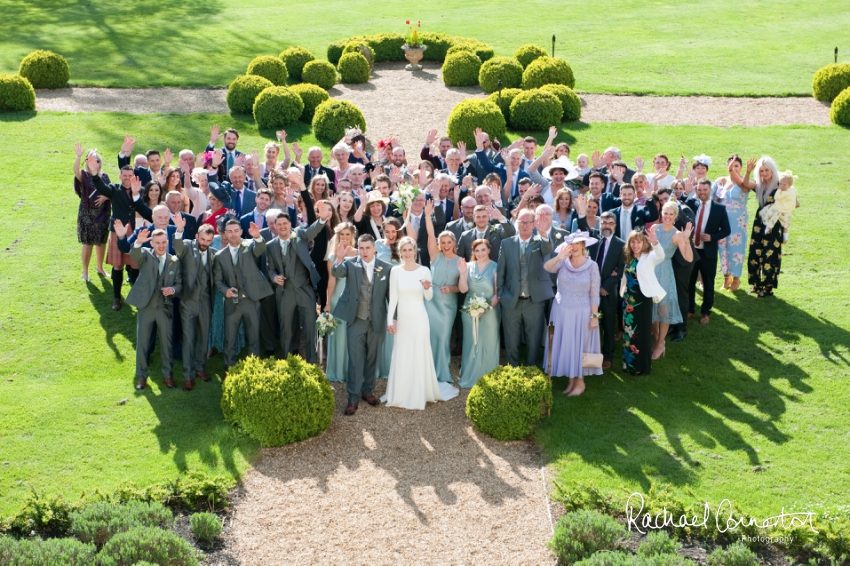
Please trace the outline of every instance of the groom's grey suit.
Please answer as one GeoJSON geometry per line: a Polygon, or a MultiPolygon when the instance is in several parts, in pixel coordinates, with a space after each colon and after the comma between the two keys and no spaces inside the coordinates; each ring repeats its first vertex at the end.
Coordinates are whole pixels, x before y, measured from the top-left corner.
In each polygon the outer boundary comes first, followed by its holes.
{"type": "Polygon", "coordinates": [[[377,373],[377,366],[387,327],[387,303],[389,292],[389,276],[392,265],[376,258],[371,285],[371,293],[367,292],[370,285],[364,264],[359,256],[334,265],[331,272],[336,279],[346,278],[346,285],[332,314],[348,324],[347,333],[349,362],[347,379],[349,398],[349,404],[358,404],[361,396],[371,395],[374,387],[377,373]]]}

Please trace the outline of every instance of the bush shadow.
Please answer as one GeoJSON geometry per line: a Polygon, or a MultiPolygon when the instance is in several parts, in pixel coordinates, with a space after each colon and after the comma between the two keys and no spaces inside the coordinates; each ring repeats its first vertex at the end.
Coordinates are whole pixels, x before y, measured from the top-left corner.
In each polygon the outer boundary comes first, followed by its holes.
{"type": "Polygon", "coordinates": [[[37,110],[26,110],[28,111],[6,112],[0,112],[0,122],[21,122],[29,120],[37,116],[37,110]]]}

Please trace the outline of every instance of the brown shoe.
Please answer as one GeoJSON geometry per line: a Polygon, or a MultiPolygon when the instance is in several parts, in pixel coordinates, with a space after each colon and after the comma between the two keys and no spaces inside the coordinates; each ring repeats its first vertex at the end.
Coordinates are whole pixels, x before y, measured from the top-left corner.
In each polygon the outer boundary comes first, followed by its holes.
{"type": "Polygon", "coordinates": [[[690,311],[687,316],[688,319],[690,319],[694,317],[695,316],[694,313],[690,313],[690,311]]]}
{"type": "Polygon", "coordinates": [[[175,388],[176,386],[174,382],[173,378],[169,377],[164,379],[165,385],[169,388],[175,388]]]}
{"type": "Polygon", "coordinates": [[[614,337],[616,342],[618,342],[622,340],[623,336],[623,332],[617,332],[614,337]]]}
{"type": "Polygon", "coordinates": [[[369,394],[371,395],[362,395],[362,399],[366,401],[369,405],[374,406],[376,406],[380,404],[380,402],[378,398],[373,395],[369,394]]]}
{"type": "Polygon", "coordinates": [[[111,307],[113,311],[118,311],[122,308],[123,302],[121,298],[115,298],[111,307]]]}
{"type": "Polygon", "coordinates": [[[604,370],[610,369],[611,365],[612,365],[610,361],[603,361],[601,368],[604,370]]]}
{"type": "Polygon", "coordinates": [[[139,379],[137,383],[135,388],[137,389],[135,390],[142,390],[146,388],[147,384],[147,380],[145,379],[139,379]]]}
{"type": "Polygon", "coordinates": [[[203,371],[197,371],[195,375],[203,381],[206,382],[212,381],[208,374],[205,371],[201,370],[203,371]]]}
{"type": "Polygon", "coordinates": [[[344,414],[349,416],[355,414],[358,408],[358,404],[351,403],[350,402],[344,412],[344,414]]]}
{"type": "Polygon", "coordinates": [[[701,315],[699,323],[704,325],[709,323],[709,315],[707,314],[702,314],[704,315],[701,315]]]}
{"type": "Polygon", "coordinates": [[[186,391],[192,391],[194,387],[194,380],[186,380],[183,386],[183,390],[186,391]]]}

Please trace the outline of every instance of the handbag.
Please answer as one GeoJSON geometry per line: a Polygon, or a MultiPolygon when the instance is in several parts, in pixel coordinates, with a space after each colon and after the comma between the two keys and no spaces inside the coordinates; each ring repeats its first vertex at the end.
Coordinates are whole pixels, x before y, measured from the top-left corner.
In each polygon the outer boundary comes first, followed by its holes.
{"type": "Polygon", "coordinates": [[[599,353],[591,353],[586,351],[589,343],[590,333],[589,333],[585,342],[584,349],[585,350],[582,356],[582,368],[601,368],[603,363],[603,354],[599,353]]]}

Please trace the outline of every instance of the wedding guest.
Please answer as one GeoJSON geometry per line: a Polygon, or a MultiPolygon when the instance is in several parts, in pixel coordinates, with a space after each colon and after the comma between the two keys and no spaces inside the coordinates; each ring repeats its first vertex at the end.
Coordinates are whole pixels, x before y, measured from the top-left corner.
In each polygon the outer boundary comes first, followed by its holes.
{"type": "Polygon", "coordinates": [[[600,206],[598,198],[592,197],[580,196],[576,198],[575,217],[573,220],[570,232],[575,232],[580,230],[579,223],[579,218],[584,217],[583,227],[587,231],[600,230],[599,217],[600,206]]]}
{"type": "Polygon", "coordinates": [[[718,242],[720,262],[720,269],[724,276],[723,288],[735,291],[739,289],[742,270],[746,255],[748,219],[747,202],[751,192],[750,176],[755,167],[756,159],[748,160],[745,175],[742,179],[740,172],[743,164],[741,158],[734,153],[727,161],[728,176],[717,179],[712,186],[712,192],[714,201],[725,206],[731,231],[730,235],[718,242]]]}
{"type": "MultiPolygon", "coordinates": [[[[150,181],[142,187],[141,199],[148,209],[152,210],[157,206],[164,202],[165,196],[159,183],[154,181],[150,181]]],[[[138,228],[151,226],[151,222],[145,219],[137,209],[135,216],[135,227],[138,228]]]]}
{"type": "MultiPolygon", "coordinates": [[[[324,196],[316,197],[314,200],[326,199],[328,195],[336,193],[335,183],[336,175],[334,170],[322,165],[323,155],[322,149],[317,146],[313,146],[307,151],[308,163],[304,169],[304,182],[312,192],[314,188],[312,181],[315,177],[322,176],[325,178],[325,188],[322,194],[324,196]]],[[[314,194],[318,194],[314,190],[314,194]]]]}
{"type": "Polygon", "coordinates": [[[182,211],[189,213],[191,204],[187,194],[184,192],[183,187],[180,170],[174,167],[166,167],[165,171],[163,175],[164,180],[161,188],[161,192],[163,196],[173,191],[179,193],[181,196],[182,211]]]}
{"type": "Polygon", "coordinates": [[[259,164],[260,175],[264,181],[274,174],[278,170],[284,170],[288,168],[291,162],[291,157],[289,148],[286,142],[286,132],[282,130],[276,133],[280,145],[273,141],[268,142],[264,148],[265,162],[259,164]],[[282,146],[284,153],[284,160],[280,161],[278,158],[282,146]]]}
{"type": "MultiPolygon", "coordinates": [[[[224,148],[220,151],[223,158],[218,162],[213,161],[213,167],[216,177],[209,180],[218,182],[233,181],[229,178],[232,168],[237,164],[237,159],[245,154],[235,148],[239,139],[239,134],[237,130],[230,128],[225,131],[223,136],[224,148]]],[[[215,151],[215,144],[221,136],[219,126],[216,125],[211,128],[210,137],[210,141],[204,151],[215,151]]],[[[237,211],[237,215],[241,216],[241,209],[237,211]]]]}
{"type": "MultiPolygon", "coordinates": [[[[406,235],[414,239],[417,243],[417,248],[418,261],[423,267],[430,268],[430,257],[428,253],[427,243],[428,239],[426,227],[426,223],[424,219],[425,213],[426,193],[421,192],[413,200],[406,212],[407,216],[406,221],[406,235]]],[[[432,219],[435,223],[440,224],[437,220],[432,219]]]]}
{"type": "Polygon", "coordinates": [[[270,178],[269,185],[273,192],[273,199],[268,209],[276,209],[286,211],[292,206],[294,206],[294,192],[288,186],[288,177],[283,173],[273,173],[270,178]],[[293,202],[288,201],[291,198],[293,202]]]}
{"type": "Polygon", "coordinates": [[[249,227],[252,222],[258,226],[261,230],[267,227],[265,220],[265,214],[270,206],[274,196],[273,190],[266,188],[262,188],[257,191],[255,198],[255,207],[252,211],[245,214],[240,218],[240,224],[243,230],[243,237],[247,237],[249,227]]]}
{"type": "MultiPolygon", "coordinates": [[[[337,319],[337,330],[328,337],[327,360],[325,375],[329,381],[344,382],[348,368],[347,325],[343,319],[337,319]]],[[[342,222],[335,227],[335,234],[329,243],[328,266],[328,272],[332,269],[336,256],[335,250],[340,247],[345,247],[345,252],[344,258],[355,257],[359,254],[352,244],[356,241],[356,228],[350,222],[342,222]]],[[[330,313],[336,306],[345,287],[346,278],[337,280],[331,272],[329,277],[327,293],[328,297],[324,311],[330,313]]]]}
{"type": "MultiPolygon", "coordinates": [[[[213,306],[208,343],[207,359],[213,356],[213,352],[223,353],[225,340],[225,296],[217,290],[214,285],[214,293],[213,306]]],[[[214,261],[215,254],[228,244],[222,242],[226,222],[236,218],[231,214],[227,214],[218,218],[213,241],[210,247],[214,261]]],[[[240,353],[246,344],[244,324],[240,323],[237,333],[235,349],[240,353]]]]}
{"type": "Polygon", "coordinates": [[[551,345],[552,351],[545,356],[544,366],[551,358],[551,367],[546,368],[551,376],[565,376],[569,378],[569,385],[562,393],[572,396],[581,395],[585,389],[584,375],[602,375],[603,368],[586,367],[582,365],[584,353],[601,354],[599,331],[600,276],[598,264],[588,258],[587,246],[597,244],[597,239],[592,237],[586,232],[576,232],[569,235],[555,251],[555,255],[546,261],[544,267],[548,272],[557,274],[557,292],[553,300],[550,320],[555,329],[551,345]]]}
{"type": "Polygon", "coordinates": [[[460,207],[461,217],[448,223],[445,229],[453,233],[458,241],[464,231],[471,229],[474,224],[474,210],[477,205],[475,198],[471,196],[467,196],[462,199],[460,203],[460,207]]]}
{"type": "MultiPolygon", "coordinates": [[[[357,229],[359,234],[369,234],[378,239],[382,238],[382,228],[387,207],[389,203],[389,199],[381,194],[381,190],[374,190],[367,192],[363,189],[359,189],[358,194],[360,201],[360,205],[354,214],[353,221],[357,229]]],[[[390,181],[388,177],[379,174],[375,181],[376,186],[386,186],[388,189],[390,181]]]]}
{"type": "Polygon", "coordinates": [[[659,153],[653,159],[653,166],[654,172],[647,175],[647,180],[651,185],[655,184],[659,188],[670,188],[676,178],[668,173],[671,165],[667,155],[659,153]]]}
{"type": "Polygon", "coordinates": [[[573,199],[572,192],[565,188],[558,191],[554,206],[555,213],[553,223],[555,227],[560,228],[568,232],[572,231],[572,224],[577,221],[577,216],[573,210],[573,199]]]}
{"type": "Polygon", "coordinates": [[[184,238],[190,240],[194,240],[198,230],[198,223],[194,216],[188,213],[182,212],[183,205],[182,196],[178,191],[171,191],[166,194],[164,204],[168,207],[171,217],[168,224],[176,225],[175,219],[182,218],[185,224],[184,238]]]}
{"type": "Polygon", "coordinates": [[[672,260],[678,250],[686,261],[693,260],[691,241],[690,242],[693,226],[689,223],[684,230],[680,231],[674,226],[679,214],[679,205],[675,202],[668,202],[662,206],[662,221],[660,226],[654,230],[657,239],[664,252],[664,259],[654,267],[657,281],[665,291],[665,295],[661,301],[653,304],[653,332],[655,339],[652,355],[653,361],[664,356],[666,348],[665,342],[669,326],[683,323],[683,314],[680,310],[672,260]]]}
{"type": "Polygon", "coordinates": [[[446,163],[445,159],[447,153],[453,146],[451,138],[444,136],[440,138],[438,143],[437,152],[432,153],[432,147],[437,140],[437,130],[433,129],[428,132],[425,143],[420,151],[420,158],[423,162],[426,161],[430,162],[435,169],[440,170],[446,168],[446,163]]]}
{"type": "Polygon", "coordinates": [[[666,293],[655,277],[655,266],[664,259],[664,251],[654,234],[658,227],[656,224],[645,231],[633,230],[626,239],[624,276],[621,280],[619,293],[622,298],[623,311],[623,369],[632,374],[639,375],[651,373],[652,335],[652,318],[653,304],[663,299],[666,293]]]}
{"type": "Polygon", "coordinates": [[[351,147],[343,141],[341,141],[332,148],[331,154],[337,165],[333,169],[335,182],[339,190],[339,183],[344,179],[348,179],[350,168],[349,158],[351,154],[351,147]]]}
{"type": "Polygon", "coordinates": [[[597,264],[600,275],[600,290],[599,311],[601,315],[600,331],[602,340],[603,370],[610,369],[615,347],[615,339],[619,326],[620,299],[618,295],[618,286],[623,273],[624,265],[624,254],[625,242],[621,239],[614,235],[616,224],[616,217],[610,211],[602,214],[599,221],[600,229],[590,233],[598,238],[598,243],[588,246],[589,257],[597,264]]]}
{"type": "Polygon", "coordinates": [[[486,239],[490,244],[490,259],[496,261],[503,240],[516,234],[515,228],[493,204],[488,206],[476,205],[473,210],[473,225],[470,229],[463,231],[458,242],[457,252],[465,261],[472,261],[472,243],[478,239],[486,239]]]}
{"type": "Polygon", "coordinates": [[[762,219],[768,232],[772,230],[777,221],[783,226],[783,243],[788,242],[788,233],[790,225],[791,216],[794,210],[799,204],[797,200],[797,192],[793,182],[798,178],[789,170],[787,170],[779,175],[779,191],[775,196],[774,203],[763,208],[761,212],[762,219]]]}
{"type": "MultiPolygon", "coordinates": [[[[309,191],[301,191],[301,197],[304,203],[304,210],[307,215],[306,221],[308,226],[312,226],[319,217],[329,217],[324,225],[324,229],[319,231],[314,238],[310,255],[319,275],[319,281],[316,286],[317,299],[323,312],[327,298],[327,287],[329,274],[325,260],[328,253],[328,242],[333,236],[335,227],[339,223],[339,218],[331,202],[327,200],[313,201],[309,191]]],[[[290,179],[295,178],[291,174],[290,179]]]]}
{"type": "MultiPolygon", "coordinates": [[[[226,191],[229,196],[229,206],[234,211],[237,218],[241,218],[244,214],[254,211],[256,192],[247,187],[246,183],[247,175],[244,167],[236,165],[229,172],[229,181],[224,181],[218,182],[219,186],[226,191]]],[[[217,151],[214,156],[212,161],[214,168],[223,158],[223,154],[217,151]]],[[[210,183],[217,182],[217,175],[213,169],[208,175],[208,180],[210,183]]]]}
{"type": "Polygon", "coordinates": [[[473,259],[469,264],[462,260],[458,263],[459,277],[458,287],[460,292],[466,294],[464,308],[476,296],[490,301],[491,309],[477,316],[477,322],[473,320],[473,316],[466,312],[462,312],[463,330],[463,346],[459,387],[470,388],[484,375],[498,367],[500,354],[500,334],[501,312],[497,290],[497,263],[491,260],[491,245],[487,239],[477,239],[472,243],[473,259]]]}
{"type": "Polygon", "coordinates": [[[191,204],[191,215],[200,223],[200,218],[209,208],[208,198],[209,190],[209,183],[207,173],[205,169],[198,167],[198,168],[182,170],[184,179],[183,188],[190,200],[191,204]]]}
{"type": "Polygon", "coordinates": [[[80,165],[83,153],[82,144],[78,142],[75,146],[76,157],[73,165],[74,177],[74,191],[80,199],[77,218],[77,234],[79,243],[82,244],[82,278],[85,283],[90,281],[88,272],[93,249],[96,251],[97,273],[103,277],[108,277],[103,267],[106,251],[106,245],[109,234],[110,203],[108,198],[97,193],[92,181],[92,177],[99,176],[104,184],[110,184],[108,175],[102,171],[102,159],[93,149],[87,154],[95,157],[93,168],[89,169],[89,159],[81,169],[80,165]]]}
{"type": "Polygon", "coordinates": [[[352,223],[353,225],[355,210],[355,197],[350,193],[340,193],[331,199],[336,205],[337,211],[341,222],[352,223]]]}
{"type": "Polygon", "coordinates": [[[777,222],[769,232],[760,213],[765,207],[774,203],[779,186],[779,170],[774,160],[767,156],[762,156],[755,165],[757,173],[757,180],[749,184],[756,192],[758,207],[754,220],[749,248],[748,263],[748,279],[752,287],[750,291],[760,297],[772,296],[778,284],[778,277],[780,273],[782,254],[783,227],[777,222]]]}
{"type": "Polygon", "coordinates": [[[200,219],[200,225],[208,225],[213,228],[215,234],[219,234],[219,220],[223,217],[228,214],[229,210],[226,206],[229,202],[229,196],[225,190],[219,187],[218,183],[212,183],[210,186],[210,192],[208,199],[211,208],[203,214],[200,219]]]}
{"type": "MultiPolygon", "coordinates": [[[[652,222],[658,219],[658,209],[654,206],[642,206],[634,204],[634,200],[636,194],[633,186],[629,184],[623,184],[619,189],[619,197],[622,203],[621,205],[610,210],[615,214],[617,221],[617,226],[616,233],[620,238],[625,240],[630,234],[632,230],[641,228],[647,223],[652,222]]],[[[579,228],[584,229],[580,223],[579,228]]]]}
{"type": "MultiPolygon", "coordinates": [[[[376,250],[376,256],[381,260],[393,266],[400,265],[401,259],[398,250],[398,241],[401,235],[402,225],[401,221],[397,218],[393,217],[388,217],[384,219],[383,228],[384,238],[375,242],[376,250]]],[[[379,362],[378,373],[378,377],[388,379],[394,341],[394,335],[387,331],[383,343],[379,362]]]]}

